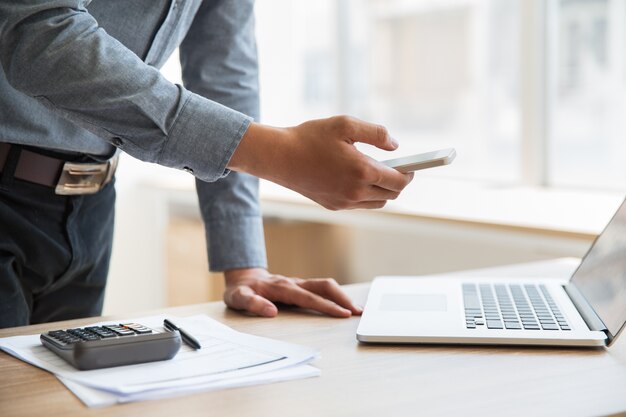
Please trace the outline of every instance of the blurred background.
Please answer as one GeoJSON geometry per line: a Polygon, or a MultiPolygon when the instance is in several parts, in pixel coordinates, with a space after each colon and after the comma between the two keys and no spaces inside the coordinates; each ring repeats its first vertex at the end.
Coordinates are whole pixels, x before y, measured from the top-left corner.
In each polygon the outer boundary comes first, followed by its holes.
{"type": "MultiPolygon", "coordinates": [[[[256,7],[263,123],[279,126],[294,125],[310,119],[344,113],[385,125],[401,145],[391,154],[360,145],[361,150],[375,158],[384,159],[447,147],[456,147],[458,155],[453,165],[420,172],[398,200],[379,211],[328,212],[296,194],[267,182],[260,185],[270,271],[300,277],[332,276],[342,283],[366,282],[381,274],[419,275],[568,256],[581,257],[623,199],[626,179],[626,6],[625,0],[259,0],[256,7]]],[[[118,195],[115,246],[104,313],[118,313],[221,299],[222,276],[208,273],[204,235],[191,175],[139,162],[124,155],[117,178],[118,195]]],[[[174,82],[181,83],[177,53],[161,71],[174,82]]]]}

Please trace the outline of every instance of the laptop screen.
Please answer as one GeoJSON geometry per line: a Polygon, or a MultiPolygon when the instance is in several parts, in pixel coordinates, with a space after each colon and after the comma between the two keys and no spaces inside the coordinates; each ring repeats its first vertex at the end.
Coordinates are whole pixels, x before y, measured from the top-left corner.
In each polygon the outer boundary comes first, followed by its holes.
{"type": "Polygon", "coordinates": [[[574,274],[571,281],[584,296],[605,324],[612,335],[616,335],[626,321],[626,201],[624,201],[602,233],[596,240],[586,255],[579,267],[574,274]]]}

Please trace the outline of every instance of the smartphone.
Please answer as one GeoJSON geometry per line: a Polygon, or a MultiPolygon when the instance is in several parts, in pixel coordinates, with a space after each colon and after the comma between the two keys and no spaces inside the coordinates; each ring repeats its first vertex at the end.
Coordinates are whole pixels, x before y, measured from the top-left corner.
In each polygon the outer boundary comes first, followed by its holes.
{"type": "Polygon", "coordinates": [[[440,150],[393,159],[382,161],[382,163],[403,173],[407,173],[423,169],[446,165],[450,164],[456,156],[456,152],[454,148],[450,148],[440,150]]]}

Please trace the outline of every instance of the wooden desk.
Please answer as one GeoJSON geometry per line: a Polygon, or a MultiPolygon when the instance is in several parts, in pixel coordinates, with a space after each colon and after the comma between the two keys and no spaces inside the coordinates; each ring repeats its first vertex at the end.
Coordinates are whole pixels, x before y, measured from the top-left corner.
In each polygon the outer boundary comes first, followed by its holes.
{"type": "MultiPolygon", "coordinates": [[[[417,415],[504,416],[557,416],[626,415],[626,337],[622,337],[611,349],[582,349],[416,346],[383,346],[361,345],[354,339],[359,318],[336,319],[287,311],[272,319],[246,317],[225,309],[221,302],[164,310],[179,316],[205,313],[241,331],[316,347],[322,351],[322,357],[314,363],[322,370],[322,376],[317,378],[192,395],[170,399],[121,405],[100,409],[88,409],[51,375],[5,354],[0,354],[0,416],[140,416],[159,417],[207,415],[244,417],[249,416],[413,416],[417,415]]],[[[554,274],[567,274],[576,263],[562,262],[549,264],[538,263],[528,267],[490,270],[492,274],[506,272],[523,275],[548,269],[554,274]]],[[[84,325],[95,320],[90,319],[1,330],[0,336],[38,333],[48,329],[84,325]]],[[[345,287],[358,302],[365,302],[368,286],[363,283],[345,287]]]]}

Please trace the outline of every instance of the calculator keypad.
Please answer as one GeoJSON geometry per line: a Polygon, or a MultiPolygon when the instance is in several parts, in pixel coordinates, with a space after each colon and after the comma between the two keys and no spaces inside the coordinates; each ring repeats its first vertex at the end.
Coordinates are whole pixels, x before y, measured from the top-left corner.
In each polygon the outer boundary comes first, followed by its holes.
{"type": "Polygon", "coordinates": [[[96,341],[96,340],[153,333],[152,329],[137,323],[127,323],[127,324],[96,326],[63,330],[50,331],[47,335],[63,345],[71,344],[83,341],[96,341]]]}

